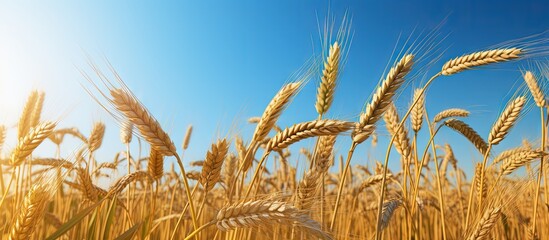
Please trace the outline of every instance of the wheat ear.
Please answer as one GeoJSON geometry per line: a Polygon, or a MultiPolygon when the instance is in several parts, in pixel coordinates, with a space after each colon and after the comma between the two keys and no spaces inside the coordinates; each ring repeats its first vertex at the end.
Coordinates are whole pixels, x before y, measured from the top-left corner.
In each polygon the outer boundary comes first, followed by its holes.
{"type": "Polygon", "coordinates": [[[508,105],[494,124],[491,130],[488,138],[488,142],[493,145],[497,144],[503,140],[509,131],[514,125],[519,117],[521,111],[526,101],[526,98],[521,96],[515,99],[511,102],[508,105]]]}
{"type": "Polygon", "coordinates": [[[404,78],[411,70],[413,63],[414,56],[410,54],[405,56],[391,68],[385,79],[375,92],[370,103],[366,106],[366,110],[360,115],[360,118],[351,136],[355,143],[360,143],[366,140],[373,132],[375,128],[375,124],[381,117],[392,101],[393,96],[395,95],[398,89],[404,82],[404,78]]]}
{"type": "Polygon", "coordinates": [[[440,112],[433,118],[433,124],[435,124],[443,120],[448,118],[463,117],[468,117],[470,113],[466,110],[457,108],[450,108],[452,109],[447,109],[440,112]]]}
{"type": "Polygon", "coordinates": [[[387,110],[384,115],[384,119],[386,123],[386,127],[391,135],[395,136],[394,146],[401,155],[406,165],[410,163],[411,159],[411,148],[410,141],[408,137],[408,133],[405,127],[403,126],[399,128],[400,119],[399,118],[398,113],[394,104],[390,104],[387,110]]]}
{"type": "Polygon", "coordinates": [[[101,146],[103,139],[105,131],[105,124],[101,122],[96,122],[93,127],[92,131],[88,140],[88,144],[89,150],[90,152],[94,152],[96,150],[101,146]]]}
{"type": "Polygon", "coordinates": [[[266,147],[267,152],[273,150],[278,151],[283,149],[294,143],[306,138],[321,136],[332,135],[336,135],[342,132],[347,131],[352,128],[354,124],[350,122],[341,121],[337,120],[317,120],[313,121],[296,124],[286,129],[281,132],[276,134],[273,138],[271,138],[266,147]]]}
{"type": "Polygon", "coordinates": [[[422,93],[421,89],[415,89],[413,98],[413,102],[417,102],[412,109],[410,120],[411,118],[412,129],[415,133],[419,132],[422,126],[425,109],[425,95],[420,93],[422,93]]]}
{"type": "Polygon", "coordinates": [[[37,228],[37,224],[44,214],[48,199],[49,199],[49,194],[46,188],[39,184],[33,186],[29,191],[23,200],[23,204],[20,209],[18,216],[14,224],[11,229],[9,237],[10,240],[22,240],[31,239],[33,233],[37,228]]]}
{"type": "Polygon", "coordinates": [[[313,220],[304,212],[287,203],[279,201],[263,200],[255,200],[226,206],[219,211],[216,218],[216,225],[219,230],[223,231],[227,231],[240,228],[254,228],[267,229],[276,226],[284,225],[289,226],[295,226],[301,228],[304,232],[309,233],[317,237],[324,239],[333,239],[328,234],[322,231],[320,226],[317,222],[313,220]]]}
{"type": "Polygon", "coordinates": [[[113,89],[110,91],[112,98],[113,96],[112,102],[117,109],[128,119],[132,122],[139,131],[145,140],[155,149],[165,156],[172,156],[177,153],[173,142],[165,131],[161,127],[157,120],[141,105],[137,99],[122,89],[113,89]]]}
{"type": "Polygon", "coordinates": [[[229,144],[226,139],[218,140],[215,144],[212,144],[211,148],[207,153],[202,169],[201,176],[199,181],[203,187],[206,192],[210,191],[220,179],[221,170],[225,159],[227,155],[229,144]]]}
{"type": "Polygon", "coordinates": [[[318,171],[326,173],[329,169],[331,166],[333,159],[334,146],[336,141],[337,136],[335,135],[329,135],[327,136],[321,136],[319,139],[319,146],[316,155],[315,161],[315,165],[318,170],[318,171]]]}
{"type": "Polygon", "coordinates": [[[190,142],[191,135],[192,137],[193,126],[191,125],[189,125],[186,132],[182,146],[182,147],[185,151],[188,147],[190,142]]]}
{"type": "Polygon", "coordinates": [[[322,115],[326,113],[332,104],[335,90],[337,77],[339,73],[340,49],[338,42],[336,42],[329,48],[329,54],[324,63],[324,68],[320,84],[317,91],[317,98],[316,102],[315,107],[319,115],[322,115]]]}
{"type": "Polygon", "coordinates": [[[31,120],[34,109],[35,106],[39,96],[39,92],[37,91],[32,91],[27,100],[24,106],[23,111],[19,120],[18,125],[18,136],[17,134],[18,139],[24,138],[23,137],[27,134],[31,127],[31,120]]]}
{"type": "Polygon", "coordinates": [[[532,95],[537,106],[541,108],[545,107],[546,101],[545,95],[543,91],[538,84],[538,82],[535,76],[529,71],[528,71],[524,73],[523,77],[532,95]]]}
{"type": "Polygon", "coordinates": [[[123,191],[126,186],[132,182],[140,180],[151,180],[151,177],[148,172],[142,171],[137,171],[130,174],[128,174],[119,179],[110,187],[108,191],[109,195],[116,195],[123,191]]]}
{"type": "Polygon", "coordinates": [[[261,118],[256,127],[252,140],[252,142],[261,142],[267,135],[273,127],[284,109],[298,90],[301,85],[301,82],[293,82],[295,83],[290,83],[282,87],[267,106],[261,118]]]}
{"type": "Polygon", "coordinates": [[[470,237],[469,236],[468,240],[480,240],[487,239],[491,230],[494,226],[497,220],[500,216],[501,211],[501,207],[493,207],[488,209],[478,223],[474,231],[470,237]]]}
{"type": "Polygon", "coordinates": [[[159,152],[152,148],[151,148],[148,161],[147,164],[147,169],[149,174],[153,179],[157,180],[161,178],[164,172],[163,168],[164,162],[164,156],[159,152]]]}
{"type": "Polygon", "coordinates": [[[321,177],[321,173],[314,169],[308,171],[304,176],[302,180],[299,184],[297,189],[297,193],[296,206],[298,209],[305,210],[310,210],[314,203],[314,198],[317,194],[320,185],[319,185],[321,177]]]}
{"type": "Polygon", "coordinates": [[[123,144],[127,144],[131,142],[133,134],[133,126],[132,122],[127,119],[125,119],[122,123],[120,130],[120,139],[123,144]]]}
{"type": "Polygon", "coordinates": [[[51,134],[56,125],[55,123],[49,122],[45,122],[38,125],[30,130],[25,137],[21,138],[18,143],[17,147],[13,151],[11,157],[11,164],[16,166],[21,164],[23,160],[31,154],[42,142],[45,139],[51,134]]]}
{"type": "Polygon", "coordinates": [[[462,121],[455,119],[449,119],[444,122],[445,125],[456,131],[460,133],[468,139],[476,148],[483,156],[485,154],[488,148],[488,145],[476,131],[467,124],[462,121]]]}
{"type": "MultiPolygon", "coordinates": [[[[364,181],[361,184],[359,188],[359,192],[361,192],[367,188],[379,183],[381,183],[383,178],[383,174],[378,174],[369,177],[364,181]]],[[[390,173],[389,172],[386,176],[386,179],[390,179],[394,176],[390,173]]]]}
{"type": "Polygon", "coordinates": [[[497,49],[477,52],[452,59],[444,64],[441,71],[442,75],[451,75],[471,68],[489,64],[507,61],[518,58],[522,51],[521,49],[517,48],[503,48],[501,49],[497,49]]]}
{"type": "Polygon", "coordinates": [[[519,151],[507,157],[501,167],[501,171],[502,175],[506,175],[510,174],[515,170],[520,167],[523,166],[533,160],[536,159],[540,158],[546,155],[545,153],[538,150],[522,150],[524,151],[519,151]]]}

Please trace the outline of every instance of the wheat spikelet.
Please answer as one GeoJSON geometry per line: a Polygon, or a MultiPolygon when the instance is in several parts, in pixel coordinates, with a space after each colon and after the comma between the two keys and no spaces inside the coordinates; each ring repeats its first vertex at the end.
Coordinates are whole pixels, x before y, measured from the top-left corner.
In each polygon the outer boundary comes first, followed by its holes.
{"type": "Polygon", "coordinates": [[[537,106],[541,108],[541,107],[545,107],[546,101],[545,95],[541,88],[539,87],[538,82],[535,76],[529,71],[528,71],[524,73],[523,77],[532,95],[537,106]]]}
{"type": "Polygon", "coordinates": [[[517,120],[524,105],[526,98],[521,96],[510,102],[493,126],[491,130],[488,138],[488,142],[493,145],[495,145],[502,141],[511,128],[513,127],[517,120]]]}
{"type": "Polygon", "coordinates": [[[172,156],[176,153],[176,149],[172,141],[166,132],[161,127],[157,120],[153,118],[151,114],[141,105],[137,99],[122,89],[112,89],[110,92],[113,98],[111,101],[118,110],[128,119],[133,123],[143,137],[151,146],[164,156],[172,156]]]}
{"type": "Polygon", "coordinates": [[[20,208],[18,216],[15,222],[10,231],[9,239],[12,240],[20,239],[23,240],[31,239],[33,232],[37,229],[36,225],[40,219],[41,220],[46,208],[47,202],[49,198],[49,194],[45,187],[39,184],[32,187],[27,194],[23,200],[23,204],[20,208]]]}
{"type": "Polygon", "coordinates": [[[433,120],[433,124],[435,124],[445,119],[452,117],[452,118],[457,117],[468,117],[470,113],[466,110],[457,108],[450,108],[452,109],[447,109],[440,112],[436,115],[435,116],[433,120]]]}
{"type": "Polygon", "coordinates": [[[274,151],[279,151],[300,140],[311,137],[330,135],[336,135],[342,132],[344,132],[352,128],[354,124],[350,122],[341,121],[337,120],[317,120],[315,121],[307,122],[296,124],[284,130],[280,133],[276,134],[268,143],[266,147],[266,151],[276,150],[274,151]]]}
{"type": "Polygon", "coordinates": [[[475,67],[495,63],[507,61],[518,58],[522,51],[521,49],[517,48],[503,48],[501,49],[497,49],[477,52],[452,59],[444,64],[441,71],[442,75],[450,75],[475,67]]]}
{"type": "Polygon", "coordinates": [[[122,123],[120,131],[120,139],[123,144],[128,144],[131,142],[133,134],[133,125],[131,121],[127,119],[125,119],[122,123]]]}
{"type": "Polygon", "coordinates": [[[267,229],[271,227],[282,225],[299,227],[306,233],[312,234],[323,239],[332,239],[328,234],[322,231],[319,224],[315,221],[309,218],[307,214],[299,210],[293,206],[285,202],[268,200],[255,200],[226,206],[219,210],[216,219],[216,225],[219,230],[223,231],[227,231],[240,228],[258,228],[267,229]]]}
{"type": "Polygon", "coordinates": [[[319,145],[317,150],[317,154],[315,160],[315,165],[318,170],[318,171],[326,173],[332,165],[334,148],[337,136],[335,135],[329,135],[327,136],[321,136],[319,139],[319,145]]]}
{"type": "MultiPolygon", "coordinates": [[[[364,180],[361,184],[359,188],[359,192],[361,192],[367,188],[376,184],[381,183],[381,182],[383,178],[383,174],[379,174],[368,177],[365,181],[364,180]]],[[[393,175],[389,173],[386,175],[386,179],[390,179],[394,176],[393,175]]]]}
{"type": "Polygon", "coordinates": [[[164,156],[153,148],[151,148],[147,165],[147,170],[149,175],[155,180],[157,180],[161,178],[164,172],[163,168],[164,162],[164,156]]]}
{"type": "Polygon", "coordinates": [[[476,148],[483,156],[485,154],[488,148],[488,145],[477,132],[468,125],[465,123],[459,120],[455,119],[449,119],[444,122],[445,125],[456,131],[460,133],[468,139],[476,148]]]}
{"type": "Polygon", "coordinates": [[[411,71],[414,55],[405,55],[396,65],[391,68],[385,79],[377,89],[375,94],[374,94],[370,103],[366,106],[366,110],[360,115],[360,119],[355,128],[352,134],[352,138],[355,143],[360,143],[366,140],[371,135],[375,128],[375,124],[381,117],[392,101],[392,99],[398,89],[404,82],[404,77],[411,71]]]}
{"type": "Polygon", "coordinates": [[[37,91],[32,91],[27,100],[24,106],[23,111],[19,120],[18,125],[18,133],[17,138],[20,139],[27,135],[27,134],[31,127],[30,125],[33,112],[35,106],[39,96],[39,92],[37,91]]]}
{"type": "Polygon", "coordinates": [[[412,129],[416,133],[420,131],[423,122],[423,118],[425,110],[425,95],[421,93],[421,89],[419,88],[414,90],[413,102],[417,102],[412,109],[411,113],[411,117],[412,129]]]}
{"type": "Polygon", "coordinates": [[[182,146],[183,149],[186,150],[188,148],[193,129],[192,125],[189,125],[186,132],[182,146]]]}
{"type": "Polygon", "coordinates": [[[319,115],[323,115],[327,112],[331,105],[333,100],[336,84],[337,77],[339,73],[340,49],[338,42],[336,42],[329,48],[329,54],[324,63],[324,68],[323,73],[320,84],[317,91],[317,98],[316,102],[315,107],[319,115]]]}
{"type": "Polygon", "coordinates": [[[296,208],[303,210],[310,210],[314,203],[314,198],[317,194],[319,187],[321,176],[320,172],[313,170],[309,170],[304,176],[301,182],[299,183],[297,191],[296,208]]]}
{"type": "Polygon", "coordinates": [[[501,207],[494,207],[487,209],[483,216],[478,223],[474,231],[470,237],[469,236],[468,240],[480,240],[487,239],[491,230],[494,226],[497,220],[500,216],[501,211],[501,207]]]}
{"type": "Polygon", "coordinates": [[[261,142],[267,135],[273,127],[284,109],[298,90],[301,85],[301,82],[293,82],[295,83],[290,83],[282,87],[267,106],[261,118],[256,127],[252,140],[252,142],[261,142]]]}
{"type": "Polygon", "coordinates": [[[519,151],[507,157],[502,165],[501,170],[502,174],[505,175],[511,174],[513,171],[522,166],[523,166],[533,160],[536,159],[540,158],[547,154],[544,154],[546,153],[536,150],[522,150],[524,151],[519,151]]]}
{"type": "Polygon", "coordinates": [[[109,195],[116,195],[123,191],[126,186],[132,182],[140,180],[151,180],[151,177],[148,172],[142,171],[137,171],[130,174],[128,174],[123,177],[119,179],[110,187],[108,191],[109,195]]]}
{"type": "Polygon", "coordinates": [[[219,140],[214,144],[212,144],[211,149],[207,153],[202,170],[199,182],[201,183],[203,187],[206,192],[211,190],[220,179],[220,175],[222,167],[228,151],[229,145],[225,138],[221,140],[219,140]]]}
{"type": "Polygon", "coordinates": [[[45,93],[43,92],[38,92],[38,95],[32,110],[29,121],[29,128],[32,128],[38,125],[39,124],[42,110],[45,97],[45,93]]]}
{"type": "Polygon", "coordinates": [[[42,142],[46,138],[51,134],[56,124],[51,122],[45,122],[38,125],[34,128],[29,131],[25,137],[20,139],[18,143],[11,156],[11,164],[15,166],[20,165],[22,161],[32,153],[42,142]]]}
{"type": "Polygon", "coordinates": [[[89,150],[90,152],[94,152],[96,150],[101,146],[103,139],[105,131],[105,126],[106,125],[101,122],[96,122],[93,127],[92,131],[88,140],[88,144],[89,150]]]}
{"type": "Polygon", "coordinates": [[[411,159],[411,147],[406,128],[403,126],[399,128],[400,119],[399,118],[398,113],[394,104],[390,104],[384,115],[384,119],[386,123],[386,127],[391,135],[395,136],[394,146],[401,155],[403,159],[405,164],[409,164],[411,159]]]}

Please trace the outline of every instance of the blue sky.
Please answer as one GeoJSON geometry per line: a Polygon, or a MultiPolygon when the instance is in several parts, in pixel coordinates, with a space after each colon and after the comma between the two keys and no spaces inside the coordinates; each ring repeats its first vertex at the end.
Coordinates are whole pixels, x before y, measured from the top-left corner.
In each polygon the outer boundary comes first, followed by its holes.
{"type": "MultiPolygon", "coordinates": [[[[248,141],[254,128],[245,122],[248,117],[259,116],[276,91],[315,53],[319,53],[318,23],[323,21],[329,11],[339,21],[346,11],[352,16],[352,42],[345,67],[339,82],[334,102],[328,117],[354,121],[366,103],[388,64],[394,60],[391,54],[396,45],[408,37],[431,31],[444,22],[438,33],[446,37],[441,45],[444,52],[440,61],[433,64],[432,75],[447,60],[458,55],[484,49],[502,42],[544,32],[549,29],[549,4],[544,1],[409,1],[182,1],[178,2],[110,1],[77,2],[71,1],[0,3],[0,107],[3,111],[0,120],[10,127],[14,126],[26,96],[32,88],[46,91],[45,119],[61,119],[60,127],[78,126],[87,136],[94,121],[107,122],[107,139],[97,156],[110,161],[114,151],[122,149],[114,121],[88,96],[80,85],[84,80],[77,69],[91,72],[86,55],[102,66],[108,58],[127,84],[169,132],[179,147],[186,128],[191,123],[195,128],[186,160],[202,159],[211,142],[219,137],[241,133],[248,141]]],[[[427,109],[432,117],[441,110],[452,107],[466,108],[473,113],[467,121],[485,138],[493,122],[522,81],[519,69],[525,62],[494,66],[439,79],[427,93],[427,109]]],[[[314,104],[318,78],[311,78],[279,120],[282,127],[316,118],[314,104]]],[[[523,138],[534,140],[539,138],[538,111],[530,111],[496,151],[519,144],[523,138]]],[[[480,157],[462,137],[448,130],[441,133],[438,143],[448,142],[453,145],[461,166],[467,169],[480,157]]],[[[378,159],[385,153],[387,130],[380,124],[380,143],[374,152],[367,143],[356,151],[354,163],[365,163],[366,154],[371,151],[378,159]]],[[[413,86],[419,86],[421,78],[404,88],[397,102],[401,112],[408,106],[413,86]]],[[[349,138],[343,135],[337,147],[343,155],[348,150],[349,138]]],[[[50,154],[50,145],[43,147],[44,154],[50,154]]],[[[309,141],[297,146],[311,147],[313,142],[309,141]]],[[[76,146],[68,145],[64,151],[73,150],[76,146]]],[[[303,159],[295,148],[294,157],[303,159]]],[[[15,144],[12,138],[8,148],[15,144]]]]}

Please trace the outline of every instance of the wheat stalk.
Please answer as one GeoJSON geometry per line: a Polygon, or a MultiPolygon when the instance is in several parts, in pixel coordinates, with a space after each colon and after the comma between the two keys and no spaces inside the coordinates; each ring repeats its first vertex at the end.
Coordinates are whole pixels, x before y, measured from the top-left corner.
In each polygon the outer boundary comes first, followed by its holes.
{"type": "Polygon", "coordinates": [[[488,142],[493,145],[497,144],[503,140],[509,131],[515,124],[526,101],[526,98],[521,96],[510,102],[506,108],[502,113],[498,119],[494,124],[491,130],[488,138],[488,142]]]}
{"type": "Polygon", "coordinates": [[[464,55],[453,59],[445,63],[442,68],[441,73],[444,75],[451,75],[471,68],[489,64],[507,61],[518,58],[522,51],[521,49],[517,48],[502,48],[498,49],[476,52],[471,54],[464,55]]]}
{"type": "Polygon", "coordinates": [[[307,138],[321,136],[332,135],[336,135],[342,132],[347,131],[352,128],[354,124],[350,122],[341,121],[337,120],[317,120],[313,121],[296,124],[286,129],[281,132],[276,134],[267,144],[266,149],[268,151],[274,150],[275,151],[279,151],[285,148],[294,143],[307,138]]]}
{"type": "Polygon", "coordinates": [[[360,119],[351,135],[354,142],[356,143],[360,143],[366,140],[373,132],[375,128],[375,124],[381,117],[392,101],[392,99],[398,89],[404,82],[404,78],[411,70],[413,63],[414,56],[410,54],[404,56],[396,65],[391,68],[385,79],[375,92],[370,103],[366,106],[366,110],[360,115],[360,119]]]}

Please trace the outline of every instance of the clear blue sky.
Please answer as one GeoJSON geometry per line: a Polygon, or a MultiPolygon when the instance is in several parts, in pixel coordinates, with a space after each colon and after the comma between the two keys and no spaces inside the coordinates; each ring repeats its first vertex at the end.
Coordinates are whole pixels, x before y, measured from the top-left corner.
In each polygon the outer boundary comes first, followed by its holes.
{"type": "MultiPolygon", "coordinates": [[[[353,41],[329,117],[355,121],[391,59],[391,53],[401,35],[401,40],[413,32],[430,31],[446,19],[438,33],[448,35],[442,45],[445,50],[441,62],[434,63],[433,70],[439,69],[443,61],[461,54],[479,50],[509,40],[540,33],[549,29],[549,3],[545,1],[333,1],[185,1],[167,3],[136,1],[92,1],[85,3],[72,1],[0,3],[0,97],[1,121],[10,126],[14,125],[27,94],[33,87],[47,91],[46,118],[61,119],[61,126],[77,126],[88,136],[93,121],[101,120],[107,122],[107,140],[97,155],[110,161],[114,151],[123,148],[118,139],[118,130],[112,119],[83,90],[79,83],[84,81],[77,68],[91,71],[86,62],[88,53],[100,66],[107,57],[129,86],[169,132],[179,147],[187,125],[192,124],[195,128],[186,160],[202,159],[211,142],[217,138],[238,133],[248,140],[254,128],[245,122],[248,117],[261,115],[264,108],[276,92],[288,79],[319,47],[318,21],[323,22],[328,10],[340,20],[346,10],[352,17],[353,41]]],[[[525,64],[506,64],[439,79],[429,91],[427,99],[428,110],[431,116],[446,108],[457,107],[469,109],[473,114],[467,121],[484,136],[521,80],[519,68],[525,64]]],[[[282,127],[316,118],[314,103],[318,78],[312,78],[281,117],[279,123],[282,127]]],[[[531,111],[497,150],[520,144],[523,137],[534,140],[539,137],[537,111],[531,111]]],[[[478,160],[479,156],[461,136],[445,130],[437,143],[452,142],[462,167],[469,168],[473,159],[478,160]]],[[[401,110],[409,104],[411,87],[420,85],[417,80],[404,89],[397,103],[401,110]]],[[[385,152],[387,131],[380,125],[381,140],[375,155],[379,157],[385,152]]],[[[363,162],[369,143],[357,150],[354,163],[363,162]]],[[[341,153],[347,152],[348,137],[342,136],[338,147],[341,153]]],[[[312,140],[299,146],[313,146],[312,140]]],[[[15,146],[12,138],[9,148],[15,146]]]]}

